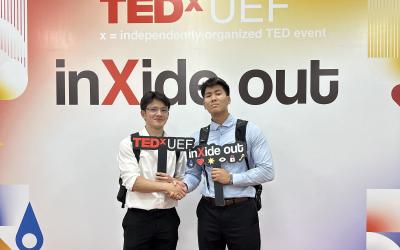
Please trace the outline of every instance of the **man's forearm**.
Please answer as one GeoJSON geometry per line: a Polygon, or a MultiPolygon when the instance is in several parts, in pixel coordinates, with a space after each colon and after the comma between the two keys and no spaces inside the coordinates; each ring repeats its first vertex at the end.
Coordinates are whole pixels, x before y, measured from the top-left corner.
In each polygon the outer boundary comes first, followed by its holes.
{"type": "Polygon", "coordinates": [[[135,182],[132,188],[132,191],[135,192],[149,193],[154,192],[167,192],[168,190],[168,184],[170,183],[152,181],[144,178],[145,177],[140,176],[138,177],[137,177],[135,182]]]}

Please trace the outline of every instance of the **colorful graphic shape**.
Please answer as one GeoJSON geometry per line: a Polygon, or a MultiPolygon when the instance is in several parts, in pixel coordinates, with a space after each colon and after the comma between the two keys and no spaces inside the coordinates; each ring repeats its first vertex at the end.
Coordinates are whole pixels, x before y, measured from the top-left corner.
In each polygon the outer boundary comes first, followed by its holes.
{"type": "Polygon", "coordinates": [[[26,205],[29,200],[29,194],[28,187],[24,185],[0,185],[0,226],[18,226],[20,222],[22,216],[25,210],[26,205]]]}
{"type": "Polygon", "coordinates": [[[34,250],[38,250],[42,247],[43,243],[43,236],[36,218],[34,212],[30,203],[29,203],[26,210],[16,236],[16,243],[19,249],[24,250],[32,249],[34,250]],[[28,248],[24,245],[23,240],[24,236],[28,234],[33,234],[36,238],[36,244],[33,248],[28,248]]]}
{"type": "Polygon", "coordinates": [[[390,239],[383,235],[378,233],[368,232],[367,231],[366,250],[400,250],[400,247],[394,242],[390,239]]]}
{"type": "Polygon", "coordinates": [[[367,192],[367,232],[400,232],[400,189],[369,189],[367,192]]]}
{"type": "Polygon", "coordinates": [[[26,0],[2,0],[0,6],[0,41],[1,39],[0,48],[0,100],[12,100],[20,96],[26,89],[28,81],[27,58],[27,23],[25,22],[27,19],[27,4],[26,0]],[[5,11],[6,9],[10,11],[5,11]]]}
{"type": "Polygon", "coordinates": [[[367,192],[367,235],[366,233],[367,241],[367,250],[400,250],[400,189],[369,189],[367,192]]]}
{"type": "Polygon", "coordinates": [[[396,104],[400,107],[400,84],[398,85],[396,85],[392,90],[391,94],[392,98],[396,104]]]}
{"type": "Polygon", "coordinates": [[[1,238],[0,241],[0,250],[11,250],[11,249],[1,238]]]}

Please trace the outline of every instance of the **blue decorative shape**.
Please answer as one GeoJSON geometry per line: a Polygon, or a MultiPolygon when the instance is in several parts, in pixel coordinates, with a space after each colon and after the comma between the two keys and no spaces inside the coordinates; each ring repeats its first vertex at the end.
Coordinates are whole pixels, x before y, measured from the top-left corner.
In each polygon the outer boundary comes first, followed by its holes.
{"type": "Polygon", "coordinates": [[[383,235],[390,239],[394,242],[399,246],[400,246],[400,232],[378,232],[378,233],[383,235]]]}
{"type": "Polygon", "coordinates": [[[0,226],[6,226],[6,224],[2,210],[1,203],[0,205],[0,226]]]}
{"type": "Polygon", "coordinates": [[[19,228],[16,237],[16,243],[19,249],[22,250],[38,250],[42,247],[43,243],[43,236],[36,218],[32,208],[31,204],[29,203],[26,210],[19,228]],[[30,233],[34,235],[36,238],[36,244],[34,247],[30,248],[25,247],[22,240],[25,235],[30,233]]]}
{"type": "Polygon", "coordinates": [[[7,226],[7,224],[5,218],[6,217],[5,214],[5,200],[3,196],[5,195],[3,194],[4,190],[3,185],[0,185],[0,226],[7,226]]]}

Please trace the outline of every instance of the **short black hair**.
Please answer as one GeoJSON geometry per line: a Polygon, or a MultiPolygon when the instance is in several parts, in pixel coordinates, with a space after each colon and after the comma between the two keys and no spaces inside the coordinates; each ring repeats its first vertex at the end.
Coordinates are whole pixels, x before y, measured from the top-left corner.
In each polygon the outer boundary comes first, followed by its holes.
{"type": "Polygon", "coordinates": [[[204,98],[205,92],[207,87],[212,87],[218,85],[222,86],[227,96],[231,95],[230,94],[230,91],[229,86],[224,80],[218,77],[212,77],[205,81],[200,87],[201,93],[203,98],[204,98]]]}
{"type": "Polygon", "coordinates": [[[163,93],[156,91],[149,91],[145,93],[144,94],[140,102],[140,106],[142,111],[146,110],[147,106],[155,99],[160,101],[164,103],[168,108],[169,111],[170,107],[170,101],[163,93]]]}

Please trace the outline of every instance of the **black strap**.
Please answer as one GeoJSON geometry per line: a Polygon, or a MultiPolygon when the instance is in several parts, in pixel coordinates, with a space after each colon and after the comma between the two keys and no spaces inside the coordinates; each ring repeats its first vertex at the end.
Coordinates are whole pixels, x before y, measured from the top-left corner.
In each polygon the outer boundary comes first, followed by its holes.
{"type": "Polygon", "coordinates": [[[177,164],[180,156],[181,151],[177,150],[175,151],[176,157],[176,162],[177,164]]]}
{"type": "Polygon", "coordinates": [[[167,161],[167,154],[168,152],[167,147],[164,143],[163,145],[160,145],[158,149],[158,157],[157,168],[157,172],[166,173],[166,171],[167,165],[166,167],[167,161]]]}
{"type": "MultiPolygon", "coordinates": [[[[246,130],[248,122],[249,121],[238,119],[237,119],[235,135],[236,140],[239,141],[246,142],[246,130]]],[[[262,187],[261,183],[257,185],[253,186],[256,190],[256,197],[261,195],[262,187]]],[[[249,163],[247,155],[246,154],[245,160],[248,171],[250,168],[249,163]]],[[[259,202],[261,202],[260,200],[259,202]]],[[[261,208],[261,205],[260,206],[261,208]]]]}
{"type": "MultiPolygon", "coordinates": [[[[210,129],[210,125],[207,126],[200,129],[199,141],[199,145],[206,145],[208,140],[210,129]]],[[[206,180],[206,182],[208,190],[210,189],[209,181],[208,180],[208,176],[207,172],[205,168],[205,164],[203,164],[202,169],[203,173],[204,172],[206,180]]]]}
{"type": "Polygon", "coordinates": [[[207,144],[208,139],[210,130],[210,125],[207,126],[200,129],[199,144],[200,145],[207,144]]]}
{"type": "MultiPolygon", "coordinates": [[[[140,152],[141,152],[139,148],[136,148],[132,147],[132,149],[136,159],[137,159],[138,164],[139,162],[140,156],[140,152]]],[[[133,134],[132,133],[131,138],[134,137],[138,137],[139,135],[139,133],[137,132],[133,134]]]]}
{"type": "MultiPolygon", "coordinates": [[[[249,121],[238,119],[237,120],[236,124],[235,137],[236,141],[246,142],[246,130],[248,122],[249,121]]],[[[246,155],[245,160],[248,171],[250,169],[247,154],[246,155]]]]}
{"type": "MultiPolygon", "coordinates": [[[[221,183],[215,182],[214,183],[215,205],[219,206],[224,206],[225,201],[224,198],[223,190],[223,186],[221,183]]],[[[199,138],[199,145],[206,145],[207,143],[210,131],[210,125],[207,126],[202,128],[201,127],[199,138]]],[[[210,186],[206,169],[205,164],[204,164],[202,168],[203,171],[205,175],[206,180],[207,188],[210,189],[210,186]]],[[[218,161],[214,166],[215,167],[220,169],[221,165],[218,161]]]]}

